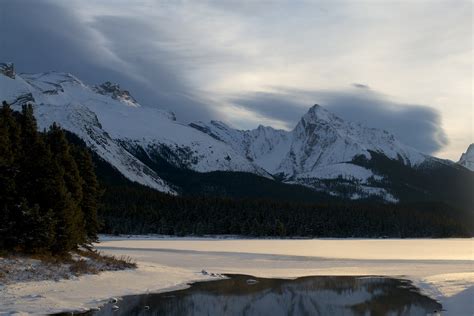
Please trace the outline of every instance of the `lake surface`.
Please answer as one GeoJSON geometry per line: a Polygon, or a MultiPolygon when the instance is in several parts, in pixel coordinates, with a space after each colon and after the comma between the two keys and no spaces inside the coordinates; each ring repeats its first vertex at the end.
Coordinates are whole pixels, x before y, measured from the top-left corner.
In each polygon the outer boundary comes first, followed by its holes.
{"type": "Polygon", "coordinates": [[[213,239],[183,238],[141,239],[113,238],[103,240],[97,247],[104,250],[109,250],[113,249],[155,251],[193,252],[221,254],[226,253],[257,254],[270,254],[279,256],[352,259],[360,260],[461,260],[474,261],[474,238],[428,239],[213,239]]]}
{"type": "Polygon", "coordinates": [[[283,279],[256,278],[251,276],[241,275],[228,275],[229,279],[220,279],[216,281],[200,282],[194,283],[187,289],[164,293],[129,296],[124,297],[115,303],[108,303],[98,311],[85,313],[88,315],[238,315],[385,315],[426,315],[441,310],[442,306],[432,299],[422,295],[417,290],[409,281],[382,277],[324,276],[301,277],[293,280],[283,279]]]}

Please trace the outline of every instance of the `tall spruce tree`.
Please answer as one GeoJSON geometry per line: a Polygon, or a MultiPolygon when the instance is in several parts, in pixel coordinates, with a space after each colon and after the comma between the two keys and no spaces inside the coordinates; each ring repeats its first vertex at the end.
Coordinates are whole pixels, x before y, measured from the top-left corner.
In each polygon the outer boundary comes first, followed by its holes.
{"type": "Polygon", "coordinates": [[[54,207],[57,221],[55,231],[57,235],[56,242],[54,246],[54,251],[65,251],[70,250],[78,244],[86,242],[84,231],[84,217],[80,205],[82,198],[82,178],[80,177],[76,162],[71,154],[69,146],[63,131],[54,123],[46,135],[46,140],[52,155],[52,162],[50,166],[54,170],[51,185],[52,190],[57,196],[54,207]]]}
{"type": "Polygon", "coordinates": [[[75,201],[79,202],[82,198],[82,182],[78,167],[74,158],[71,152],[70,146],[62,129],[54,122],[47,133],[47,142],[55,160],[64,168],[64,180],[68,190],[71,194],[75,201]]]}
{"type": "Polygon", "coordinates": [[[15,177],[14,158],[15,156],[14,149],[11,142],[11,134],[18,130],[16,127],[16,122],[13,117],[12,112],[9,105],[4,101],[0,113],[0,198],[0,247],[9,247],[15,237],[13,233],[15,227],[15,222],[13,217],[14,213],[12,209],[15,207],[15,198],[16,194],[15,189],[15,177]]]}
{"type": "Polygon", "coordinates": [[[80,206],[84,215],[85,223],[85,230],[87,238],[87,243],[97,242],[98,238],[97,235],[99,231],[99,222],[97,214],[99,200],[102,194],[102,191],[96,176],[94,165],[92,161],[92,158],[88,151],[77,146],[74,146],[72,151],[76,160],[79,172],[83,180],[82,183],[82,198],[80,206]]]}
{"type": "Polygon", "coordinates": [[[57,232],[62,240],[58,240],[59,244],[59,248],[64,247],[70,250],[72,245],[82,244],[86,242],[84,216],[80,206],[82,199],[82,192],[83,180],[80,175],[76,162],[70,151],[70,147],[66,139],[64,132],[54,122],[47,134],[47,142],[53,158],[55,167],[59,169],[54,173],[58,176],[55,190],[60,195],[61,199],[56,207],[58,207],[57,212],[59,216],[57,224],[57,232]],[[62,243],[67,240],[71,243],[62,243]]]}

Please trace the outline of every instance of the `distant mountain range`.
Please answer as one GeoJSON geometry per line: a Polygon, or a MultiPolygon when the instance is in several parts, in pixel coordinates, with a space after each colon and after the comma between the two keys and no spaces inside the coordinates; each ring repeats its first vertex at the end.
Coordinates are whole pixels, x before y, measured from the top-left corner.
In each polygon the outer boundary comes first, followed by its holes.
{"type": "Polygon", "coordinates": [[[474,188],[474,149],[472,144],[458,163],[429,156],[401,142],[389,132],[345,121],[318,105],[313,105],[290,132],[262,126],[252,130],[237,130],[219,121],[186,123],[179,122],[173,113],[148,106],[141,106],[128,91],[124,90],[117,84],[109,82],[96,86],[88,86],[71,74],[56,72],[33,74],[16,74],[12,64],[2,63],[0,67],[0,100],[5,100],[18,110],[24,103],[32,103],[40,129],[47,128],[54,122],[81,138],[93,152],[128,179],[166,193],[175,194],[185,194],[187,189],[182,174],[195,179],[193,183],[200,187],[202,177],[207,177],[206,188],[201,191],[225,195],[229,184],[226,180],[237,176],[263,178],[264,183],[273,182],[284,186],[299,185],[309,191],[348,200],[375,199],[387,202],[441,200],[472,206],[470,188],[474,188]]]}

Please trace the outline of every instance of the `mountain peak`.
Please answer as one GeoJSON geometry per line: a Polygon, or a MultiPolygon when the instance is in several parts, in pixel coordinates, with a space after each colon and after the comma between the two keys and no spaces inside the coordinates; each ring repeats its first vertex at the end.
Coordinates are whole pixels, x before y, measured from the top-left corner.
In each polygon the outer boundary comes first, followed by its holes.
{"type": "Polygon", "coordinates": [[[4,75],[13,79],[15,79],[15,75],[14,64],[10,62],[6,63],[0,63],[0,73],[4,75]]]}
{"type": "Polygon", "coordinates": [[[474,143],[472,144],[470,144],[466,152],[462,154],[460,159],[458,163],[463,166],[471,170],[472,171],[474,171],[474,143]]]}
{"type": "Polygon", "coordinates": [[[307,112],[307,114],[311,114],[315,115],[321,112],[327,111],[322,106],[318,104],[315,104],[309,108],[307,112]]]}
{"type": "Polygon", "coordinates": [[[309,123],[326,123],[336,122],[340,122],[344,121],[323,107],[317,104],[314,104],[302,118],[301,120],[305,125],[309,123]]]}
{"type": "Polygon", "coordinates": [[[466,153],[468,153],[472,155],[474,155],[474,143],[470,144],[468,148],[466,153]]]}
{"type": "Polygon", "coordinates": [[[136,100],[132,97],[129,91],[121,89],[120,85],[116,83],[113,83],[109,81],[107,81],[99,85],[94,86],[93,89],[96,92],[103,95],[108,95],[112,97],[114,99],[121,101],[133,106],[138,106],[138,104],[136,100]]]}

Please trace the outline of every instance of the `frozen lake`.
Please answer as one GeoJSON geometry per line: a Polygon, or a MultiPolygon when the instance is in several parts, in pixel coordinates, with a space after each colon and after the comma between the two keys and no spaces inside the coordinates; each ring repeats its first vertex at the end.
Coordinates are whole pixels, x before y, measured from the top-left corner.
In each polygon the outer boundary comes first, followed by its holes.
{"type": "Polygon", "coordinates": [[[131,238],[105,238],[98,247],[103,249],[116,248],[142,249],[160,251],[174,250],[216,253],[267,254],[304,257],[336,258],[343,259],[382,260],[386,259],[393,260],[401,259],[408,260],[474,260],[474,239],[468,239],[462,238],[454,239],[222,239],[200,238],[152,238],[148,239],[129,237],[131,238]]]}
{"type": "Polygon", "coordinates": [[[289,240],[261,239],[159,238],[148,238],[105,238],[98,248],[110,253],[118,255],[127,254],[141,260],[179,269],[194,271],[205,270],[216,273],[248,274],[259,277],[278,278],[292,278],[306,276],[384,276],[409,279],[427,295],[442,302],[447,315],[471,315],[474,311],[474,249],[474,239],[301,239],[289,240]]]}
{"type": "Polygon", "coordinates": [[[65,280],[58,282],[39,282],[12,286],[2,291],[0,311],[39,311],[51,313],[63,310],[83,310],[105,303],[111,297],[161,292],[182,289],[188,282],[204,280],[221,280],[220,278],[201,273],[202,269],[214,274],[242,274],[264,278],[280,278],[287,279],[308,276],[382,276],[409,280],[425,294],[440,302],[446,310],[443,315],[472,315],[474,298],[474,276],[473,239],[366,239],[267,240],[251,239],[204,239],[182,238],[103,238],[97,249],[109,254],[131,256],[137,260],[138,269],[130,271],[106,272],[99,275],[84,276],[76,280],[65,280]]]}

